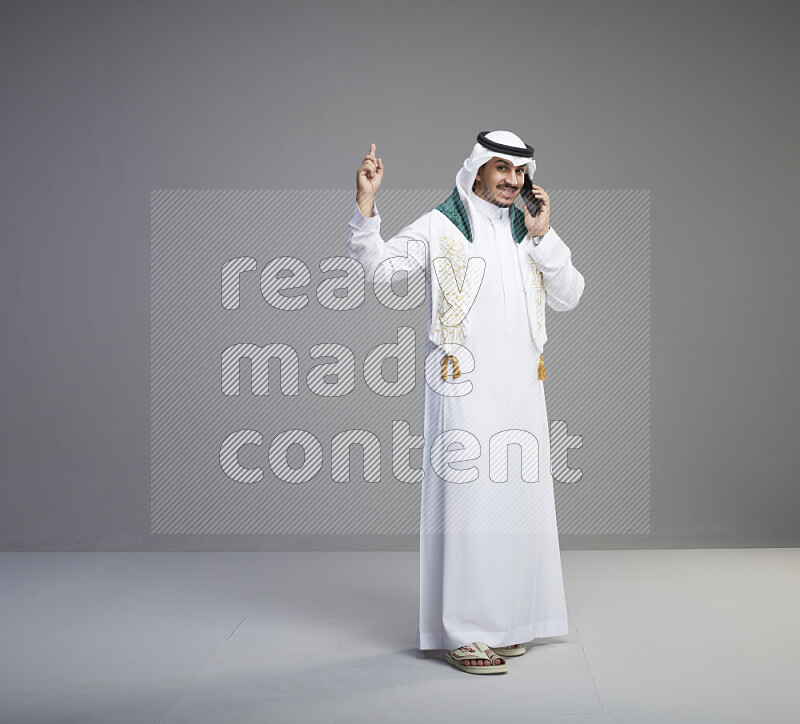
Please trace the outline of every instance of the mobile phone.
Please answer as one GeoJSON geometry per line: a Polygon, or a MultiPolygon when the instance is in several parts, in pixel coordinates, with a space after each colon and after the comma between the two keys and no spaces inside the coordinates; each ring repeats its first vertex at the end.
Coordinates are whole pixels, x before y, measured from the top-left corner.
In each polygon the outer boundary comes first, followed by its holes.
{"type": "Polygon", "coordinates": [[[532,187],[532,183],[527,173],[525,177],[520,195],[532,216],[536,216],[541,206],[541,201],[533,195],[532,187]]]}

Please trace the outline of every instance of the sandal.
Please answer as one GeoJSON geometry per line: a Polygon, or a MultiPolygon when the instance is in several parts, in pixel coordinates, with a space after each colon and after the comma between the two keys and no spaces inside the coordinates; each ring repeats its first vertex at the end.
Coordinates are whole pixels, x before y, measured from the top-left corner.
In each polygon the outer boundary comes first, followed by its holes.
{"type": "Polygon", "coordinates": [[[450,664],[463,671],[479,674],[498,674],[508,672],[508,667],[504,660],[483,642],[474,642],[446,652],[446,659],[450,664]],[[469,659],[485,660],[489,661],[490,665],[479,664],[468,665],[462,662],[469,659]],[[494,663],[499,660],[503,663],[501,664],[494,663]]]}
{"type": "Polygon", "coordinates": [[[523,655],[527,650],[524,644],[513,647],[493,647],[492,650],[496,653],[504,657],[511,657],[523,655]]]}

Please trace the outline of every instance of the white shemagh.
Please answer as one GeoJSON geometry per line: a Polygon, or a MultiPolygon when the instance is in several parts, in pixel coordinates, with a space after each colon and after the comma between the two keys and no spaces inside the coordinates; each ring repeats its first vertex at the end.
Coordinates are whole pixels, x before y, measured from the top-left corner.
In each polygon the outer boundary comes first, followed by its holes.
{"type": "MultiPolygon", "coordinates": [[[[470,325],[469,310],[473,303],[485,270],[485,261],[477,256],[470,258],[470,242],[458,228],[438,209],[431,216],[432,298],[432,316],[429,336],[446,354],[457,356],[459,344],[468,337],[470,325]]],[[[546,294],[542,282],[542,275],[528,252],[528,242],[524,240],[516,244],[525,290],[530,334],[540,354],[547,339],[545,324],[545,310],[546,294]]],[[[525,165],[529,178],[535,173],[536,163],[532,158],[515,156],[486,148],[477,142],[456,177],[456,186],[462,203],[467,211],[472,229],[477,228],[474,222],[477,212],[469,197],[479,168],[493,157],[508,159],[514,166],[525,165]]],[[[524,148],[525,144],[515,134],[505,131],[494,131],[485,136],[490,140],[506,145],[524,148]]]]}

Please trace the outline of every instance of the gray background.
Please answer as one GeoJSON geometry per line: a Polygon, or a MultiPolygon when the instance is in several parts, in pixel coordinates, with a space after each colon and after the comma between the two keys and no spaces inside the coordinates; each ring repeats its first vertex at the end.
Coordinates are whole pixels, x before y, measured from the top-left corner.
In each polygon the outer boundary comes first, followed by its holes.
{"type": "MultiPolygon", "coordinates": [[[[370,141],[376,141],[386,166],[385,189],[448,189],[478,130],[498,127],[516,131],[537,147],[538,181],[548,189],[650,189],[652,262],[651,510],[649,535],[562,536],[564,547],[610,547],[796,545],[798,541],[796,469],[797,347],[798,169],[795,14],[788,3],[759,5],[740,3],[462,3],[449,7],[436,3],[76,2],[2,2],[0,12],[2,306],[2,498],[0,502],[0,547],[6,550],[271,550],[317,548],[414,548],[417,536],[150,535],[150,194],[153,189],[348,189],[370,141]]],[[[307,192],[296,193],[298,211],[314,201],[307,192]]],[[[548,397],[551,420],[559,401],[548,397]]]]}

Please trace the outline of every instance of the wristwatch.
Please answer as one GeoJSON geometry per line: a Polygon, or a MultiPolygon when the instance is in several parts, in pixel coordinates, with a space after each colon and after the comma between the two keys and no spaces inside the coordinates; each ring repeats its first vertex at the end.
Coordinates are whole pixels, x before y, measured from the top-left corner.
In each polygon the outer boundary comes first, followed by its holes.
{"type": "MultiPolygon", "coordinates": [[[[538,246],[543,238],[543,236],[535,236],[531,237],[529,231],[524,238],[532,240],[534,246],[538,246]]],[[[552,228],[550,227],[549,226],[548,231],[552,228]]]]}

